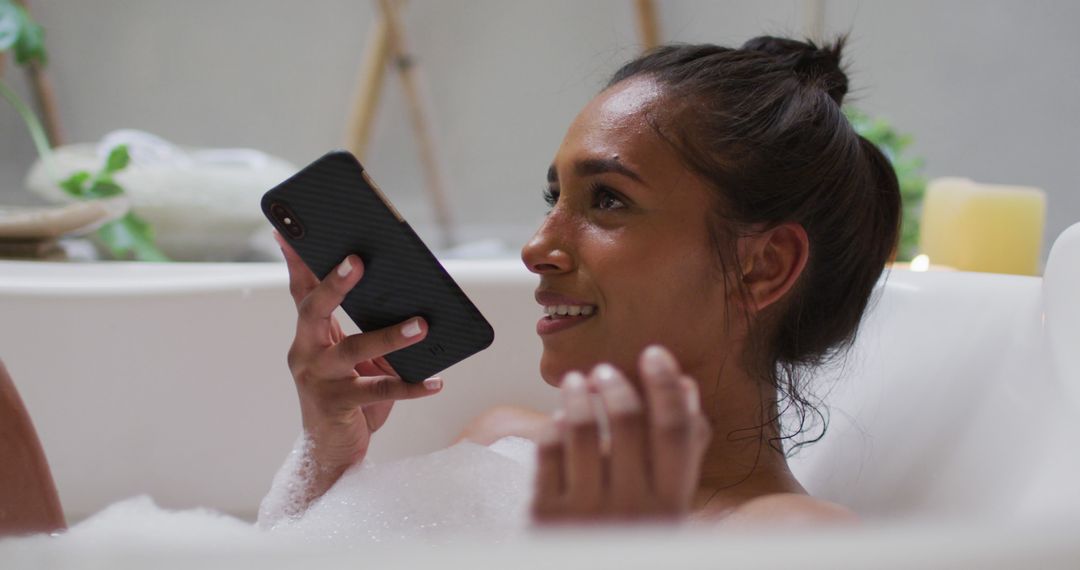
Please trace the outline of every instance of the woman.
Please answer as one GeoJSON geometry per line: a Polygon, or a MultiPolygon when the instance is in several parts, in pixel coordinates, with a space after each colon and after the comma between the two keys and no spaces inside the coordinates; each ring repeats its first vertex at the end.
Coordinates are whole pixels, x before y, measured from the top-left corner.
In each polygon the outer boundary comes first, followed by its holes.
{"type": "MultiPolygon", "coordinates": [[[[844,38],[825,48],[787,39],[759,37],[736,49],[708,45],[664,46],[625,65],[573,121],[548,172],[546,198],[552,210],[522,253],[523,262],[541,279],[535,297],[546,313],[536,327],[543,343],[541,377],[561,390],[563,406],[551,419],[525,410],[502,409],[475,420],[464,435],[485,443],[506,435],[527,435],[538,441],[538,470],[532,514],[539,521],[694,517],[702,520],[785,521],[851,520],[854,515],[841,507],[809,497],[787,467],[783,443],[800,435],[808,414],[819,413],[806,399],[802,373],[850,344],[874,286],[897,241],[900,211],[898,183],[889,162],[871,143],[856,134],[840,110],[848,81],[839,64],[844,38]],[[786,409],[796,413],[798,429],[786,433],[778,418],[786,409]]],[[[385,422],[394,402],[438,393],[440,378],[409,386],[394,376],[381,356],[424,339],[426,325],[420,318],[365,335],[344,336],[331,313],[363,275],[360,259],[351,255],[321,284],[283,242],[300,319],[288,362],[298,387],[312,473],[296,509],[323,494],[348,467],[363,460],[372,434],[385,422]]]]}
{"type": "Polygon", "coordinates": [[[0,519],[0,536],[62,531],[66,529],[66,524],[56,488],[43,450],[29,414],[4,364],[0,360],[0,459],[0,519]]]}

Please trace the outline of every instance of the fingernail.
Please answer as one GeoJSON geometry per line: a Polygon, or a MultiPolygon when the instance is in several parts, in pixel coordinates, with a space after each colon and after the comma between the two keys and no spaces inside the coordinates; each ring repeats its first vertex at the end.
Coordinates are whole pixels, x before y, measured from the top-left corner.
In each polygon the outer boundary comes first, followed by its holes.
{"type": "Polygon", "coordinates": [[[423,381],[424,388],[430,391],[435,391],[441,389],[443,385],[443,382],[441,378],[430,378],[423,381]]]}
{"type": "Polygon", "coordinates": [[[678,373],[678,367],[670,353],[665,349],[657,345],[653,345],[646,348],[643,354],[642,363],[642,370],[649,376],[658,377],[671,377],[678,373]]]}
{"type": "Polygon", "coordinates": [[[341,263],[338,267],[336,272],[338,276],[343,277],[347,276],[351,271],[353,266],[348,257],[346,257],[341,263]]]}
{"type": "Polygon", "coordinates": [[[593,375],[597,382],[604,384],[613,384],[616,380],[617,370],[610,364],[603,363],[596,366],[593,371],[593,375]]]}
{"type": "Polygon", "coordinates": [[[401,331],[404,337],[409,338],[413,338],[421,333],[421,327],[419,319],[413,319],[402,326],[401,331]]]}
{"type": "Polygon", "coordinates": [[[563,385],[567,390],[582,391],[586,389],[585,377],[580,372],[575,371],[569,373],[564,376],[563,385]]]}
{"type": "Polygon", "coordinates": [[[687,405],[688,411],[692,414],[697,414],[700,410],[700,398],[697,387],[693,386],[688,391],[687,396],[687,405]]]}

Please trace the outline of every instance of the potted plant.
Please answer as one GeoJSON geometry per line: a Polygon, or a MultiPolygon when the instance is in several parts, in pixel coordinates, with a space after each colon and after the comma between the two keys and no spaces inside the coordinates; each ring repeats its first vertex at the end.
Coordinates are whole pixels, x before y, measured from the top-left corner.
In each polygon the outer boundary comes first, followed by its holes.
{"type": "MultiPolygon", "coordinates": [[[[0,76],[0,96],[7,100],[23,120],[52,182],[72,197],[83,200],[105,199],[124,195],[124,190],[115,180],[114,175],[126,167],[129,161],[127,148],[122,145],[113,148],[102,166],[95,172],[80,170],[59,181],[52,163],[52,149],[44,128],[34,112],[0,76]]],[[[30,15],[24,7],[10,0],[0,0],[0,55],[11,52],[16,64],[23,66],[34,64],[44,66],[47,60],[44,42],[44,30],[30,15]]],[[[97,230],[98,240],[115,259],[132,258],[145,261],[167,261],[168,257],[155,245],[154,232],[148,223],[129,210],[120,218],[106,223],[97,230]]]]}

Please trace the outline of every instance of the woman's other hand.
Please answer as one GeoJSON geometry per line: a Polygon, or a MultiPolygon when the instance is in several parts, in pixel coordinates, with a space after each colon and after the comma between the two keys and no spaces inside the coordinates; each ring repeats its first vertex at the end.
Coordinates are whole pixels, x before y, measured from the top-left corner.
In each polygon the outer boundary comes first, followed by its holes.
{"type": "Polygon", "coordinates": [[[362,461],[367,452],[372,434],[384,424],[396,400],[412,399],[434,394],[442,389],[442,379],[432,378],[418,384],[405,383],[393,370],[382,356],[422,341],[428,331],[423,319],[413,318],[392,327],[346,336],[333,313],[347,294],[362,278],[364,268],[358,256],[350,255],[321,282],[280,235],[275,233],[289,268],[290,292],[296,304],[298,315],[296,334],[288,353],[288,364],[298,390],[304,431],[308,439],[309,453],[316,469],[309,493],[312,500],[325,492],[349,466],[362,461]]]}
{"type": "Polygon", "coordinates": [[[670,352],[658,346],[651,346],[642,353],[639,360],[640,391],[615,368],[606,364],[598,365],[587,378],[579,372],[567,373],[561,385],[563,406],[538,444],[538,470],[533,506],[534,520],[540,523],[600,520],[676,519],[688,514],[697,484],[702,460],[711,436],[709,424],[701,412],[697,384],[682,373],[670,352]],[[600,406],[594,406],[591,394],[599,400],[600,406]],[[606,423],[608,434],[601,433],[606,423]]]}

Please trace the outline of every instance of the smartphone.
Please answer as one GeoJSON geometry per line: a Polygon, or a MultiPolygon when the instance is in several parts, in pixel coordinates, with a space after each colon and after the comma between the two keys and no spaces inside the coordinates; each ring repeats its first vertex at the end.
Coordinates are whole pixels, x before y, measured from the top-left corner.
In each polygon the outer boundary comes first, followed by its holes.
{"type": "Polygon", "coordinates": [[[495,337],[492,327],[372,180],[357,159],[347,151],[331,151],[264,194],[261,203],[264,214],[321,281],[347,256],[356,253],[364,263],[364,276],[346,296],[341,306],[363,333],[394,325],[414,316],[424,317],[428,325],[428,333],[423,341],[384,356],[396,373],[407,382],[419,382],[490,346],[495,337]]]}

